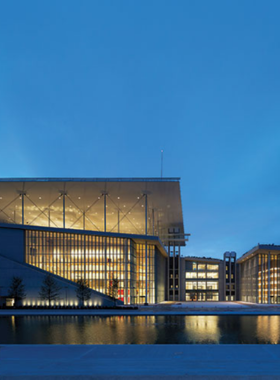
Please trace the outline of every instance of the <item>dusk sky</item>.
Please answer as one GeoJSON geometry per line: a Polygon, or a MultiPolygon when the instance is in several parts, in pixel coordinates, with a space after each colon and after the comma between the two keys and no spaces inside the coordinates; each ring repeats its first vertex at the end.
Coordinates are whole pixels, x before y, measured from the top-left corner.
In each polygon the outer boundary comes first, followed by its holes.
{"type": "Polygon", "coordinates": [[[227,250],[236,251],[239,256],[259,243],[280,243],[280,42],[280,1],[162,1],[12,1],[0,2],[0,177],[160,177],[160,151],[164,150],[163,176],[168,177],[181,177],[181,188],[185,228],[192,236],[184,254],[219,257],[227,250]]]}

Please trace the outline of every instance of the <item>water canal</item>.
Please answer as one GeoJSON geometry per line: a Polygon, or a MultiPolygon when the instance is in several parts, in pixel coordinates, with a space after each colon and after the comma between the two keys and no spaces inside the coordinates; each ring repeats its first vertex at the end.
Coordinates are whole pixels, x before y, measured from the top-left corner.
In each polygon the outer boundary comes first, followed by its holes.
{"type": "Polygon", "coordinates": [[[172,316],[167,316],[14,316],[0,317],[0,344],[280,344],[280,316],[251,315],[195,316],[172,316]]]}

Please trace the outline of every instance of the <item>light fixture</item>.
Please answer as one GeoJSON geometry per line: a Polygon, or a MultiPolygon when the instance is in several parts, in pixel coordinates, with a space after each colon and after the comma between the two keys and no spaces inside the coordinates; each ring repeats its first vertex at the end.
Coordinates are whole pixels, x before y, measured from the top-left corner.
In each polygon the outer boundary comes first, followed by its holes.
{"type": "Polygon", "coordinates": [[[0,197],[1,200],[3,198],[1,197],[0,197]]]}
{"type": "Polygon", "coordinates": [[[78,199],[81,199],[81,197],[78,197],[78,199]]]}
{"type": "Polygon", "coordinates": [[[39,197],[40,200],[43,198],[39,197]]]}
{"type": "Polygon", "coordinates": [[[117,199],[120,199],[120,197],[117,197],[117,199]]]}

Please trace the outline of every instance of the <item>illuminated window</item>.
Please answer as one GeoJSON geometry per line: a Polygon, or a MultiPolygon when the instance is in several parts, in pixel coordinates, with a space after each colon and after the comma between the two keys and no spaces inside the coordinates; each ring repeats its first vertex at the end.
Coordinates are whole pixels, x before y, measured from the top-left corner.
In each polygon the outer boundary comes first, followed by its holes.
{"type": "Polygon", "coordinates": [[[195,262],[193,262],[192,266],[192,270],[197,270],[197,263],[195,262]]]}
{"type": "Polygon", "coordinates": [[[198,270],[204,270],[205,272],[206,268],[206,265],[204,264],[198,264],[198,270]]]}
{"type": "Polygon", "coordinates": [[[197,285],[197,289],[200,290],[205,290],[206,288],[206,282],[198,282],[197,285]]]}
{"type": "Polygon", "coordinates": [[[198,278],[206,278],[206,273],[204,272],[198,272],[198,278]]]}
{"type": "MultiPolygon", "coordinates": [[[[72,281],[83,278],[87,281],[89,287],[102,293],[108,293],[113,278],[118,279],[118,298],[128,304],[141,303],[145,302],[146,284],[146,273],[145,244],[135,244],[131,239],[113,238],[103,236],[85,235],[74,233],[66,233],[46,231],[40,231],[28,230],[26,233],[25,259],[27,263],[72,281]],[[107,258],[105,261],[105,255],[104,246],[106,246],[107,252],[107,258]]],[[[148,245],[147,272],[148,275],[147,282],[148,303],[155,303],[155,245],[148,245]]]]}
{"type": "Polygon", "coordinates": [[[186,290],[193,290],[197,289],[197,282],[186,282],[186,290]]]}
{"type": "Polygon", "coordinates": [[[218,271],[219,269],[219,264],[207,264],[207,270],[210,271],[218,271]]]}
{"type": "Polygon", "coordinates": [[[207,272],[207,278],[213,278],[214,279],[219,278],[219,273],[217,272],[207,272]]]}
{"type": "Polygon", "coordinates": [[[207,301],[219,301],[219,293],[215,292],[208,292],[207,295],[207,301]]]}
{"type": "Polygon", "coordinates": [[[185,278],[197,278],[197,272],[186,272],[185,274],[185,278]]]}
{"type": "Polygon", "coordinates": [[[218,282],[209,282],[208,280],[207,285],[207,290],[218,290],[218,282]]]}

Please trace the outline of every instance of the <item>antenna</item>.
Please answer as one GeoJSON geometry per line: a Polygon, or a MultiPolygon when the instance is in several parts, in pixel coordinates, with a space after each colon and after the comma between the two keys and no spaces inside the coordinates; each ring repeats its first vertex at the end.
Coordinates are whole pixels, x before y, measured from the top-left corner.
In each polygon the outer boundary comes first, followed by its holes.
{"type": "Polygon", "coordinates": [[[163,150],[161,150],[161,179],[163,176],[163,150]]]}

